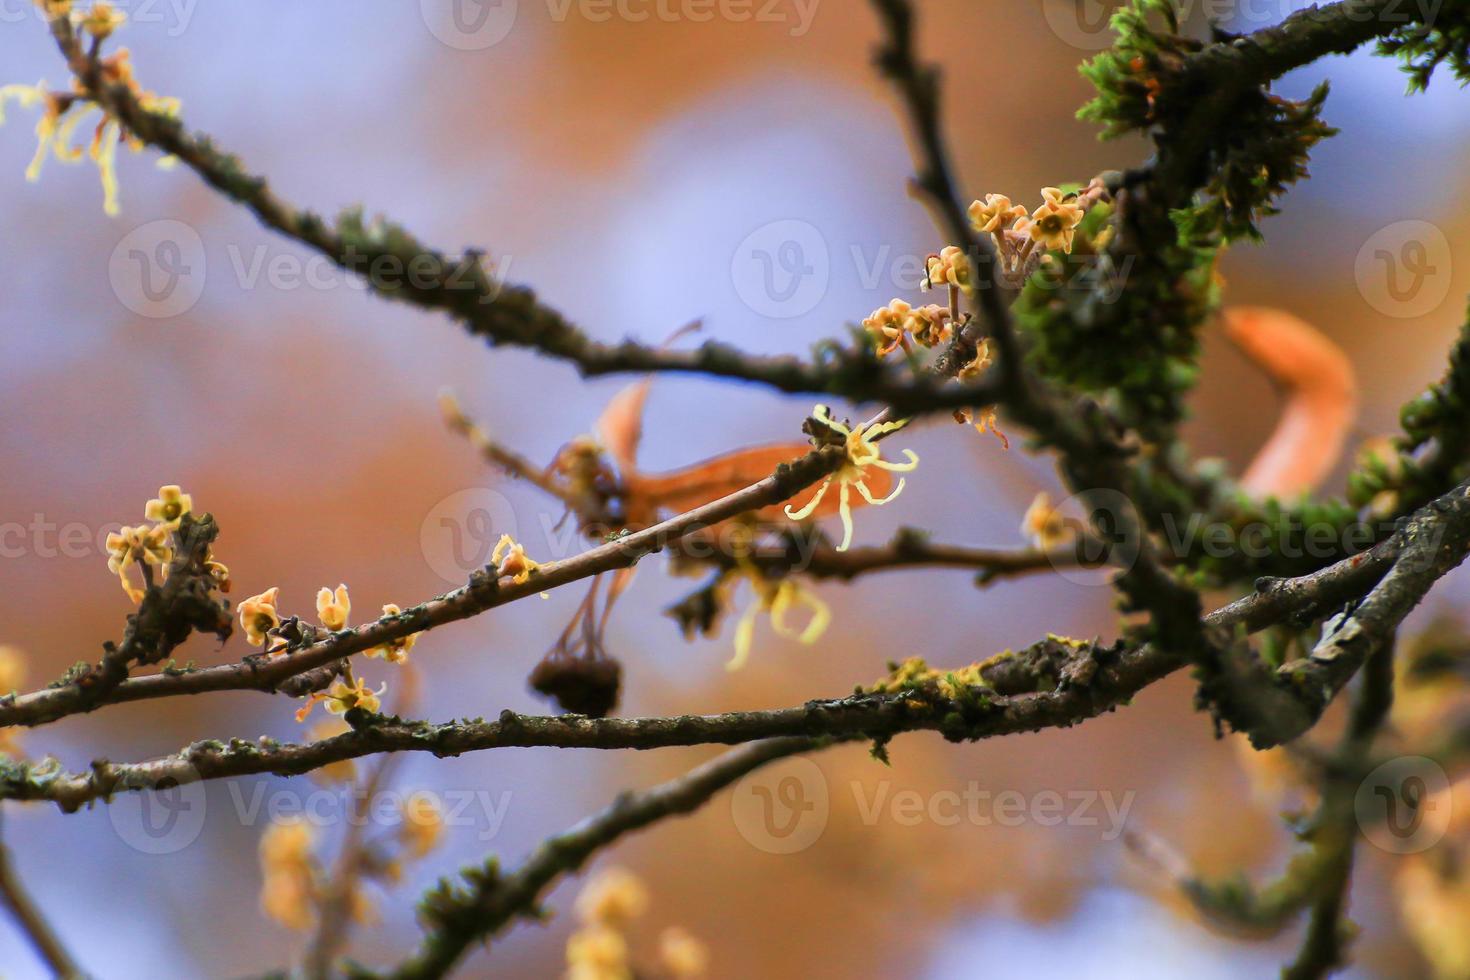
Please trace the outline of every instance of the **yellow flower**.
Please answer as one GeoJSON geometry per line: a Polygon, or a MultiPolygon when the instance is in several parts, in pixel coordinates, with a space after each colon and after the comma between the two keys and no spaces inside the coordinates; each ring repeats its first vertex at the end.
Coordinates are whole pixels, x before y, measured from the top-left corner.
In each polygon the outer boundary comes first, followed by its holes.
{"type": "Polygon", "coordinates": [[[901,299],[895,298],[885,307],[878,308],[863,321],[863,327],[873,335],[878,347],[877,352],[880,357],[888,354],[901,345],[906,347],[905,336],[905,322],[911,310],[910,304],[901,299]]]}
{"type": "Polygon", "coordinates": [[[334,592],[329,588],[320,589],[317,596],[316,605],[319,620],[326,628],[334,632],[342,630],[346,628],[351,606],[348,590],[346,584],[340,584],[334,592]]]}
{"type": "MultiPolygon", "coordinates": [[[[354,759],[343,759],[310,771],[309,776],[321,785],[349,784],[355,781],[357,772],[354,759]]],[[[340,718],[333,718],[318,723],[309,728],[306,736],[313,742],[320,741],[349,733],[353,728],[340,718]]]]}
{"type": "Polygon", "coordinates": [[[1067,253],[1071,251],[1076,227],[1082,219],[1084,212],[1075,193],[1064,195],[1055,187],[1042,188],[1044,203],[1031,214],[1030,237],[1045,248],[1054,249],[1058,248],[1067,253]]]}
{"type": "Polygon", "coordinates": [[[1025,207],[1018,205],[1013,206],[1008,196],[997,194],[987,194],[983,203],[979,200],[973,201],[968,210],[972,225],[977,232],[995,234],[999,234],[1009,227],[1016,219],[1025,217],[1027,213],[1025,207]]]}
{"type": "Polygon", "coordinates": [[[378,713],[381,708],[381,697],[387,687],[386,682],[375,691],[368,690],[362,678],[353,678],[351,683],[343,679],[334,680],[326,692],[314,692],[308,696],[306,704],[296,712],[296,721],[303,722],[317,702],[324,702],[327,712],[336,715],[344,715],[355,707],[371,713],[378,713]]]}
{"type": "Polygon", "coordinates": [[[728,670],[737,670],[747,661],[751,650],[756,619],[763,611],[770,614],[772,627],[778,635],[794,639],[806,646],[815,643],[826,630],[831,620],[831,611],[827,604],[790,576],[775,582],[767,580],[757,571],[752,570],[749,575],[758,598],[743,613],[735,630],[735,655],[726,665],[728,670]],[[786,624],[785,615],[795,605],[806,605],[812,613],[805,628],[799,630],[786,624]]]}
{"type": "Polygon", "coordinates": [[[532,574],[540,568],[540,564],[527,556],[522,545],[515,542],[509,534],[503,534],[491,555],[491,562],[496,565],[499,577],[511,577],[514,584],[519,585],[528,581],[532,574]]]}
{"type": "Polygon", "coordinates": [[[116,10],[105,0],[98,0],[80,21],[81,27],[98,40],[104,40],[125,23],[127,15],[116,10]]]}
{"type": "Polygon", "coordinates": [[[306,931],[312,927],[314,919],[314,894],[308,881],[296,874],[270,874],[263,878],[261,894],[261,908],[268,917],[285,927],[297,931],[306,931]]]}
{"type": "Polygon", "coordinates": [[[182,516],[191,512],[192,506],[191,495],[184,493],[178,485],[169,485],[159,488],[158,497],[147,502],[145,509],[145,517],[149,520],[161,522],[176,528],[182,516]]]}
{"type": "Polygon", "coordinates": [[[1023,517],[1021,528],[1023,534],[1031,540],[1036,548],[1043,550],[1049,550],[1067,541],[1070,536],[1070,530],[1065,519],[1057,508],[1053,506],[1049,494],[1040,491],[1035,497],[1023,517]]]}
{"type": "Polygon", "coordinates": [[[567,980],[632,980],[633,973],[628,964],[628,949],[626,940],[617,930],[603,926],[595,926],[578,930],[567,939],[566,954],[568,967],[567,980]]]}
{"type": "Polygon", "coordinates": [[[309,865],[315,840],[314,828],[299,820],[288,820],[271,824],[262,836],[258,847],[263,868],[268,872],[291,870],[309,865]]]}
{"type": "Polygon", "coordinates": [[[24,656],[20,650],[12,646],[6,645],[0,645],[0,695],[18,691],[24,680],[26,673],[26,664],[24,656]]]}
{"type": "Polygon", "coordinates": [[[38,144],[37,149],[26,171],[26,179],[33,182],[39,178],[40,169],[52,144],[60,117],[64,110],[61,96],[50,93],[43,80],[35,85],[11,84],[0,87],[0,123],[4,122],[4,110],[6,102],[13,101],[23,108],[30,108],[44,104],[44,111],[35,128],[38,144]]]}
{"type": "Polygon", "coordinates": [[[708,969],[709,951],[705,944],[680,927],[670,927],[663,930],[659,940],[659,957],[668,974],[676,980],[693,980],[704,975],[708,969]]]}
{"type": "Polygon", "coordinates": [[[837,471],[826,478],[806,505],[795,511],[789,504],[785,508],[786,517],[799,521],[810,515],[820,503],[834,481],[839,485],[839,512],[845,535],[836,550],[845,552],[850,544],[853,530],[849,500],[850,490],[855,487],[864,500],[873,505],[882,505],[896,498],[904,490],[905,480],[900,478],[898,485],[886,498],[874,498],[865,483],[865,470],[871,466],[894,472],[910,472],[918,465],[918,456],[908,449],[903,451],[909,461],[900,463],[883,460],[875,440],[882,435],[899,430],[907,424],[907,420],[881,423],[873,426],[860,425],[852,429],[832,419],[828,407],[819,405],[814,410],[813,417],[844,437],[847,458],[837,471]]]}
{"type": "Polygon", "coordinates": [[[401,808],[401,822],[399,834],[407,852],[412,858],[422,858],[437,847],[443,835],[444,817],[442,806],[437,796],[427,791],[417,791],[404,798],[401,808]]]}
{"type": "Polygon", "coordinates": [[[128,576],[128,569],[135,564],[159,567],[165,571],[173,556],[173,550],[168,540],[169,528],[165,525],[146,526],[141,525],[134,527],[124,527],[107,535],[105,545],[108,555],[108,569],[118,576],[124,590],[135,603],[141,602],[145,591],[133,587],[128,576]]]}
{"type": "MultiPolygon", "coordinates": [[[[415,632],[369,649],[365,654],[369,658],[382,659],[395,664],[406,662],[408,653],[412,650],[422,632],[415,632]]],[[[384,617],[401,616],[402,610],[398,605],[389,603],[382,607],[384,617]]]]}
{"type": "Polygon", "coordinates": [[[927,280],[925,284],[926,288],[941,285],[952,285],[970,293],[973,289],[972,270],[969,258],[960,247],[951,245],[943,248],[938,254],[928,256],[926,263],[927,280]]]}
{"type": "Polygon", "coordinates": [[[948,340],[952,333],[952,313],[947,307],[931,304],[910,311],[904,321],[904,326],[912,335],[914,340],[922,346],[931,347],[948,340]]]}
{"type": "Polygon", "coordinates": [[[316,864],[312,854],[315,838],[314,830],[302,821],[293,820],[273,823],[262,836],[258,847],[263,878],[261,905],[266,915],[288,928],[302,930],[310,927],[314,913],[316,864]]]}
{"type": "MultiPolygon", "coordinates": [[[[49,151],[62,162],[73,163],[82,159],[83,151],[71,148],[71,140],[81,122],[99,109],[95,102],[78,93],[50,93],[41,82],[37,86],[15,85],[0,87],[0,110],[6,100],[13,100],[25,107],[43,104],[43,113],[36,126],[37,148],[26,174],[28,181],[37,181],[49,151]]],[[[119,144],[125,140],[130,150],[141,153],[147,146],[142,140],[126,131],[118,120],[104,114],[85,153],[95,162],[103,188],[105,213],[112,217],[120,212],[116,171],[116,155],[119,144]]],[[[125,48],[99,61],[100,83],[105,86],[123,86],[130,91],[141,108],[153,114],[176,118],[180,107],[179,100],[143,90],[133,75],[129,54],[125,48]]],[[[100,2],[89,15],[98,31],[114,29],[122,16],[100,2]]],[[[55,0],[43,0],[49,17],[63,16],[69,5],[55,0]]],[[[160,167],[170,166],[177,160],[166,155],[157,162],[160,167]]]]}
{"type": "Polygon", "coordinates": [[[647,889],[638,877],[625,869],[614,867],[601,872],[587,883],[576,900],[575,910],[580,919],[589,926],[602,926],[618,929],[624,929],[645,912],[649,901],[647,889]]]}
{"type": "Polygon", "coordinates": [[[267,641],[269,631],[279,627],[281,622],[276,606],[278,598],[279,588],[273,587],[260,594],[243,600],[239,608],[239,620],[249,643],[254,646],[263,646],[267,641]]]}

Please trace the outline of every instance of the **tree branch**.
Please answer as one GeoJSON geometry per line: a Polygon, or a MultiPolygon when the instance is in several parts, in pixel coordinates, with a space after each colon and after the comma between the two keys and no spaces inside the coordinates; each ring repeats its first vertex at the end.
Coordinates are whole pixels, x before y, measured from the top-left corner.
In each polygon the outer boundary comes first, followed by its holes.
{"type": "Polygon", "coordinates": [[[499,584],[490,568],[474,574],[467,585],[392,616],[340,632],[284,655],[189,671],[173,671],[124,681],[98,701],[89,700],[78,684],[70,683],[24,695],[0,697],[0,726],[17,725],[34,726],[107,704],[210,691],[241,690],[278,691],[289,679],[407,635],[462,620],[513,601],[615,569],[624,568],[686,536],[752,510],[782,502],[831,473],[847,457],[841,449],[826,446],[777,469],[776,473],[746,488],[641,531],[632,532],[566,560],[546,563],[523,584],[499,584]]]}
{"type": "MultiPolygon", "coordinates": [[[[336,762],[386,751],[425,751],[441,756],[512,746],[618,749],[737,743],[786,736],[885,740],[904,731],[934,730],[953,740],[970,740],[1071,725],[1109,711],[1188,662],[1181,650],[1157,644],[1103,646],[1094,642],[1079,645],[1063,658],[1003,654],[978,666],[985,684],[948,696],[938,690],[907,690],[897,693],[863,693],[776,710],[665,718],[595,719],[577,715],[540,717],[503,712],[496,722],[473,721],[436,725],[357,713],[354,732],[307,744],[280,744],[268,739],[197,742],[179,754],[133,765],[97,761],[88,774],[60,772],[51,764],[14,763],[0,767],[0,799],[51,800],[67,811],[114,794],[259,773],[299,774],[336,762]]],[[[1315,619],[1369,592],[1395,570],[1408,541],[1421,541],[1422,535],[1407,525],[1405,531],[1371,550],[1295,580],[1261,580],[1257,591],[1210,613],[1199,624],[1201,630],[1254,632],[1282,622],[1315,619]]],[[[1456,538],[1470,535],[1470,491],[1463,487],[1425,508],[1420,515],[1444,512],[1456,538]]]]}
{"type": "Polygon", "coordinates": [[[83,973],[47,920],[25,889],[13,865],[8,847],[0,843],[0,899],[36,951],[58,978],[80,978],[83,973]]]}
{"type": "Polygon", "coordinates": [[[183,162],[209,185],[252,212],[262,224],[323,254],[343,269],[361,275],[378,296],[449,314],[473,334],[493,344],[527,347],[573,363],[586,376],[626,372],[679,372],[760,383],[782,392],[822,394],[885,403],[904,415],[992,404],[996,400],[993,387],[984,383],[946,384],[928,375],[906,376],[887,370],[867,346],[808,363],[794,357],[752,355],[713,341],[693,350],[664,350],[628,340],[618,344],[599,343],[539,299],[530,288],[496,282],[482,262],[483,253],[471,250],[456,256],[428,246],[401,227],[383,220],[364,222],[361,211],[348,211],[332,225],[315,213],[300,209],[273,193],[264,177],[248,172],[235,156],[221,152],[207,136],[188,134],[180,119],[144,109],[127,86],[105,82],[98,59],[84,49],[68,17],[62,16],[50,21],[51,32],[84,93],[136,137],[183,162]]]}
{"type": "Polygon", "coordinates": [[[416,953],[385,975],[404,980],[445,977],[473,943],[486,941],[518,916],[537,916],[539,898],[559,877],[577,871],[593,854],[625,836],[668,817],[692,813],[722,789],[767,763],[832,744],[825,739],[787,738],[752,743],[726,753],[678,777],[642,792],[625,794],[600,813],[543,842],[520,868],[506,876],[499,875],[494,861],[464,874],[470,888],[454,889],[446,881],[426,898],[423,907],[429,928],[416,953]]]}

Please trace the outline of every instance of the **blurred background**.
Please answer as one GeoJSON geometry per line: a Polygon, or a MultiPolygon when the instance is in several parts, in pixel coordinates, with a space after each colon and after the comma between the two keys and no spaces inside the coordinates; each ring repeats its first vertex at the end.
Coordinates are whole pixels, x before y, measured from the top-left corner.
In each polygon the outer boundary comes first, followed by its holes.
{"type": "MultiPolygon", "coordinates": [[[[759,352],[804,352],[898,295],[914,301],[922,256],[944,244],[904,187],[912,170],[901,117],[869,64],[878,24],[862,2],[773,0],[747,5],[540,0],[215,4],[165,0],[120,6],[135,18],[121,33],[144,87],[183,98],[185,121],[238,153],[287,199],[329,214],[359,202],[442,248],[485,247],[507,280],[529,284],[597,338],[655,341],[695,318],[710,336],[759,352]]],[[[0,545],[0,641],[25,651],[35,687],[119,636],[130,605],[106,567],[100,540],[166,483],[181,483],[224,529],[214,551],[233,570],[235,600],[279,585],[283,612],[310,616],[317,588],[347,582],[360,623],[386,601],[408,606],[463,581],[478,545],[510,530],[535,558],[561,558],[582,548],[547,498],[488,469],[440,423],[434,394],[448,384],[496,437],[541,462],[589,426],[626,378],[582,382],[572,369],[518,350],[490,350],[445,319],[379,300],[179,170],[123,153],[120,217],[106,218],[94,168],[49,164],[38,185],[25,182],[35,114],[12,106],[0,135],[0,545]],[[138,251],[178,274],[168,296],[141,290],[138,251]]],[[[1178,676],[1120,712],[1073,729],[954,747],[929,734],[897,739],[886,769],[854,745],[771,770],[825,796],[822,825],[789,854],[740,820],[739,793],[628,841],[598,861],[637,870],[654,893],[646,929],[681,924],[711,944],[714,977],[1196,976],[1270,976],[1297,936],[1254,945],[1218,938],[1191,919],[1123,846],[1103,799],[1210,871],[1278,869],[1290,841],[1270,802],[1255,795],[1232,738],[1218,742],[1178,676]],[[1093,802],[1089,821],[919,816],[893,804],[907,790],[926,801],[961,792],[1093,802]]],[[[1327,119],[1344,130],[1314,154],[1314,180],[1288,197],[1263,246],[1235,248],[1224,266],[1227,302],[1275,304],[1313,321],[1348,350],[1364,389],[1359,438],[1393,431],[1398,406],[1439,375],[1470,290],[1466,213],[1470,103],[1446,78],[1409,100],[1394,65],[1365,55],[1326,61],[1279,86],[1293,96],[1330,77],[1327,119]],[[1375,279],[1373,255],[1411,238],[1427,248],[1425,285],[1406,301],[1375,279]]],[[[905,572],[817,588],[836,616],[821,644],[807,649],[759,627],[751,663],[730,674],[731,633],[687,643],[661,611],[695,584],[647,560],[609,627],[608,649],[625,663],[624,715],[777,707],[848,691],[908,655],[957,666],[1053,633],[1113,636],[1110,594],[1093,580],[1038,577],[977,590],[963,571],[905,572]]],[[[9,808],[5,836],[29,885],[86,967],[104,976],[230,976],[283,965],[301,940],[260,915],[256,844],[271,809],[323,792],[311,783],[261,777],[208,786],[201,825],[154,847],[137,799],[65,817],[48,807],[9,808]]],[[[1073,113],[1090,95],[1075,66],[1105,43],[1104,8],[1065,0],[921,2],[923,54],[946,68],[945,114],[966,195],[1001,192],[1034,207],[1041,188],[1139,162],[1141,142],[1099,143],[1073,113]]],[[[411,904],[434,879],[493,851],[514,865],[547,833],[714,754],[676,748],[647,753],[504,749],[453,760],[404,759],[394,782],[468,800],[445,845],[379,900],[382,924],[354,936],[353,956],[385,965],[417,940],[411,904]]],[[[858,513],[857,540],[876,545],[907,523],[955,544],[1022,547],[1019,518],[1037,490],[1059,490],[1050,463],[949,424],[904,433],[924,462],[897,503],[858,513]]],[[[576,586],[425,635],[412,655],[425,674],[420,715],[434,720],[547,709],[524,681],[582,597],[576,586]]],[[[140,761],[205,737],[302,737],[289,700],[242,693],[116,707],[24,734],[25,753],[82,768],[95,756],[140,761]]],[[[647,469],[672,469],[737,446],[791,438],[811,403],[748,387],[671,376],[654,384],[642,454],[647,469]]],[[[1279,403],[1269,383],[1211,329],[1189,439],[1198,452],[1240,467],[1269,432],[1279,403]]],[[[1387,885],[1395,858],[1364,846],[1351,905],[1364,930],[1352,976],[1421,975],[1387,885]]],[[[464,975],[556,976],[571,922],[567,917],[517,926],[466,963],[464,975]]],[[[0,0],[0,82],[69,81],[31,0],[0,0]]],[[[18,932],[0,922],[0,963],[9,977],[43,975],[18,932]]],[[[182,654],[211,665],[248,652],[238,634],[225,647],[196,637],[182,654]]],[[[1467,590],[1463,573],[1435,592],[1413,622],[1450,612],[1467,590]]],[[[1290,12],[1287,3],[1247,4],[1235,27],[1260,27],[1290,12]]],[[[395,669],[374,660],[362,673],[392,683],[395,669]]],[[[572,881],[549,896],[562,909],[578,888],[572,881]]]]}

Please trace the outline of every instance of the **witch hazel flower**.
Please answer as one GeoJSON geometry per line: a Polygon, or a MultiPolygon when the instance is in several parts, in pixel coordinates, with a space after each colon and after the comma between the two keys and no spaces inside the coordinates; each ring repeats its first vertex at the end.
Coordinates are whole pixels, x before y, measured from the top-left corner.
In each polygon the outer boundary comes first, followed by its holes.
{"type": "Polygon", "coordinates": [[[743,612],[735,630],[734,655],[726,665],[727,670],[736,671],[747,662],[752,649],[756,622],[761,613],[769,613],[772,629],[779,635],[809,646],[815,643],[825,632],[831,621],[831,611],[828,605],[793,577],[787,577],[777,581],[769,581],[757,570],[752,568],[748,574],[757,598],[743,612]],[[786,619],[787,612],[798,606],[804,606],[808,611],[809,617],[805,626],[800,628],[790,625],[786,619]]]}
{"type": "Polygon", "coordinates": [[[845,531],[837,551],[846,551],[850,545],[853,531],[851,515],[850,495],[854,488],[864,501],[875,506],[885,504],[896,498],[904,490],[905,480],[901,477],[896,488],[885,497],[875,498],[866,484],[870,468],[902,473],[912,471],[918,466],[918,456],[910,450],[903,450],[908,461],[901,463],[883,460],[876,439],[903,428],[907,420],[849,427],[834,420],[826,406],[819,405],[814,408],[813,417],[843,439],[846,458],[836,471],[827,477],[810,500],[800,509],[785,506],[785,515],[793,520],[802,520],[810,516],[820,504],[834,483],[838,485],[840,517],[845,531]]]}
{"type": "Polygon", "coordinates": [[[386,681],[375,691],[367,688],[364,680],[359,677],[334,680],[327,690],[314,692],[308,696],[306,704],[296,712],[297,722],[304,722],[316,704],[323,703],[328,713],[334,715],[344,715],[355,707],[371,713],[378,713],[381,709],[381,698],[387,689],[386,681]]]}

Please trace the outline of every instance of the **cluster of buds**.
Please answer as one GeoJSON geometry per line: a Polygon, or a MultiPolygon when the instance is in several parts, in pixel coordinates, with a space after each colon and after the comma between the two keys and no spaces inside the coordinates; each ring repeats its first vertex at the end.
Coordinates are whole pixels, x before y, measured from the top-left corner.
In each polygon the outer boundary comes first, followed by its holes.
{"type": "Polygon", "coordinates": [[[636,976],[661,976],[679,980],[695,980],[706,975],[710,955],[704,944],[681,927],[665,928],[660,936],[658,952],[660,970],[634,969],[627,936],[628,929],[647,909],[650,896],[640,879],[624,869],[609,869],[591,880],[576,900],[575,910],[581,925],[569,936],[566,948],[567,980],[629,980],[636,976]]]}

